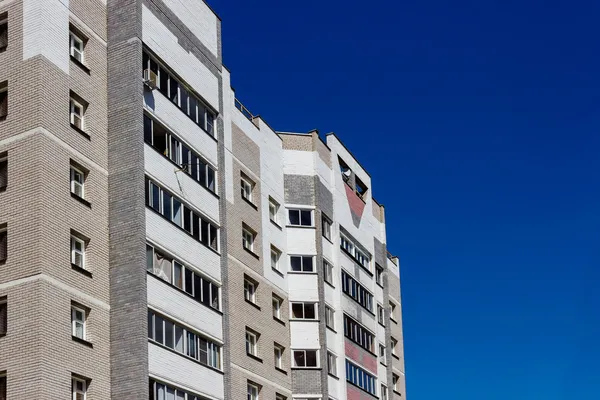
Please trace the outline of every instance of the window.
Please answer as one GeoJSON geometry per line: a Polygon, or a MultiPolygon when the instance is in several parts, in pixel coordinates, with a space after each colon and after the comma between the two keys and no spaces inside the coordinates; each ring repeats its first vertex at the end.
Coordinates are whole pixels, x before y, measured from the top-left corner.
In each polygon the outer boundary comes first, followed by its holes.
{"type": "Polygon", "coordinates": [[[87,388],[87,381],[83,379],[74,377],[72,379],[72,400],[86,400],[87,388]]]}
{"type": "Polygon", "coordinates": [[[384,326],[385,326],[385,315],[384,308],[379,304],[377,304],[377,312],[378,322],[384,326]]]}
{"type": "Polygon", "coordinates": [[[72,96],[70,100],[70,122],[72,126],[74,126],[80,130],[85,130],[85,121],[84,117],[85,111],[86,106],[78,99],[76,99],[72,96]]]}
{"type": "Polygon", "coordinates": [[[340,245],[341,249],[351,257],[362,267],[367,271],[371,272],[370,261],[370,257],[366,255],[364,251],[360,250],[350,239],[343,235],[340,235],[340,245]]]}
{"type": "Polygon", "coordinates": [[[7,259],[7,246],[8,242],[7,237],[7,232],[6,225],[4,225],[0,224],[0,264],[5,263],[7,259]]]}
{"type": "Polygon", "coordinates": [[[282,395],[278,393],[276,393],[276,399],[274,400],[287,400],[287,397],[282,395]]]}
{"type": "Polygon", "coordinates": [[[313,256],[290,256],[290,265],[291,271],[296,272],[314,272],[313,261],[313,256]]]}
{"type": "Polygon", "coordinates": [[[169,131],[162,125],[144,113],[144,141],[165,157],[174,162],[181,167],[183,172],[187,174],[205,188],[216,194],[216,169],[206,161],[188,145],[182,141],[175,135],[169,131]]]}
{"type": "Polygon", "coordinates": [[[220,309],[219,290],[219,286],[210,280],[199,274],[192,269],[176,259],[169,256],[164,252],[147,243],[146,248],[146,253],[147,271],[153,275],[158,277],[181,290],[185,292],[199,302],[208,307],[218,310],[220,309]]]}
{"type": "Polygon", "coordinates": [[[388,400],[387,386],[386,388],[386,386],[382,384],[380,390],[380,394],[381,400],[388,400]]]}
{"type": "Polygon", "coordinates": [[[248,383],[247,384],[247,400],[259,400],[259,386],[254,384],[248,383]]]}
{"type": "Polygon", "coordinates": [[[81,198],[85,198],[85,180],[86,174],[83,170],[71,165],[70,170],[71,193],[81,198]]]}
{"type": "Polygon", "coordinates": [[[393,302],[391,301],[389,302],[390,306],[390,319],[395,322],[396,322],[396,304],[393,302]]]}
{"type": "Polygon", "coordinates": [[[146,205],[164,217],[164,218],[178,226],[199,242],[212,249],[218,252],[218,227],[196,213],[172,194],[159,186],[154,182],[146,177],[146,205]]]}
{"type": "Polygon", "coordinates": [[[221,349],[220,345],[185,327],[168,319],[152,310],[148,310],[148,336],[154,343],[173,350],[183,356],[191,358],[211,368],[220,369],[221,365],[220,363],[221,359],[220,355],[221,349]]]}
{"type": "Polygon", "coordinates": [[[256,281],[249,279],[251,278],[245,277],[244,280],[244,296],[246,300],[252,303],[256,304],[256,289],[257,285],[256,281]]]}
{"type": "Polygon", "coordinates": [[[326,239],[331,240],[331,230],[332,224],[331,220],[324,215],[322,215],[322,234],[326,239]]]}
{"type": "Polygon", "coordinates": [[[294,367],[301,368],[313,368],[318,367],[318,350],[293,350],[293,363],[294,367]]]}
{"type": "Polygon", "coordinates": [[[341,275],[342,283],[342,291],[353,299],[369,312],[373,313],[373,295],[369,291],[356,281],[356,280],[343,270],[342,271],[341,275]]]}
{"type": "Polygon", "coordinates": [[[276,319],[280,320],[282,319],[281,312],[283,301],[281,298],[273,294],[272,300],[273,312],[273,317],[276,319]]]}
{"type": "Polygon", "coordinates": [[[4,155],[0,154],[0,192],[4,191],[6,189],[8,181],[8,164],[6,153],[4,155]]]}
{"type": "Polygon", "coordinates": [[[243,226],[242,231],[242,240],[243,248],[251,252],[253,252],[254,248],[254,242],[256,234],[248,228],[243,226]]]}
{"type": "Polygon", "coordinates": [[[324,278],[325,282],[326,282],[333,286],[333,265],[328,262],[324,260],[323,263],[324,278]]]}
{"type": "Polygon", "coordinates": [[[385,365],[387,364],[386,359],[385,347],[383,344],[379,343],[378,348],[379,346],[379,354],[378,354],[380,361],[383,365],[385,365]]]}
{"type": "Polygon", "coordinates": [[[273,198],[269,197],[269,216],[271,221],[277,224],[279,223],[279,219],[278,216],[280,205],[273,198]]]}
{"type": "Polygon", "coordinates": [[[357,344],[364,349],[374,354],[375,350],[374,345],[374,341],[375,335],[360,324],[356,321],[345,314],[344,315],[344,335],[352,341],[357,344]]]}
{"type": "Polygon", "coordinates": [[[313,226],[312,219],[312,210],[290,209],[288,210],[289,220],[289,224],[293,226],[313,226]]]}
{"type": "Polygon", "coordinates": [[[241,194],[242,198],[252,203],[253,201],[253,189],[255,184],[249,178],[242,174],[241,181],[241,194]]]}
{"type": "Polygon", "coordinates": [[[85,269],[86,265],[85,254],[86,246],[86,242],[82,239],[74,235],[71,235],[71,263],[77,267],[85,269]]]}
{"type": "Polygon", "coordinates": [[[253,356],[258,357],[258,335],[254,332],[247,329],[246,330],[246,353],[253,356]]]}
{"type": "Polygon", "coordinates": [[[0,371],[0,400],[6,400],[7,398],[7,382],[6,371],[0,371]]]}
{"type": "Polygon", "coordinates": [[[393,385],[393,389],[395,392],[399,392],[399,376],[395,374],[393,374],[392,385],[393,385]]]}
{"type": "Polygon", "coordinates": [[[273,246],[271,246],[271,250],[270,255],[271,255],[270,259],[271,263],[271,268],[276,271],[280,271],[280,267],[279,262],[281,256],[281,252],[276,248],[273,246]]]}
{"type": "Polygon", "coordinates": [[[7,13],[2,13],[4,14],[0,14],[0,52],[4,52],[6,50],[8,43],[8,26],[7,13]]]}
{"type": "Polygon", "coordinates": [[[71,308],[72,330],[72,336],[84,340],[86,339],[86,327],[87,311],[83,308],[72,304],[71,308]]]}
{"type": "Polygon", "coordinates": [[[316,320],[317,316],[316,309],[316,303],[291,302],[292,318],[295,319],[299,319],[316,320]]]}
{"type": "Polygon", "coordinates": [[[83,39],[78,35],[72,31],[70,33],[70,56],[82,64],[84,63],[84,51],[85,43],[83,39]]]}
{"type": "Polygon", "coordinates": [[[325,314],[326,326],[334,331],[335,327],[334,310],[330,307],[329,306],[325,306],[325,314]]]}
{"type": "Polygon", "coordinates": [[[160,383],[150,378],[149,393],[149,399],[154,400],[203,400],[204,397],[197,395],[191,393],[178,388],[160,383]]]}
{"type": "Polygon", "coordinates": [[[384,271],[382,267],[377,264],[376,265],[376,283],[381,286],[383,286],[383,273],[384,271]]]}
{"type": "Polygon", "coordinates": [[[5,335],[7,332],[7,312],[8,314],[7,305],[7,298],[5,297],[1,297],[0,300],[0,336],[5,335]]]}
{"type": "Polygon", "coordinates": [[[396,356],[397,356],[397,347],[398,341],[394,338],[392,336],[391,340],[392,350],[392,354],[396,356]]]}
{"type": "Polygon", "coordinates": [[[329,352],[327,354],[327,365],[328,373],[333,376],[337,376],[337,358],[333,353],[329,352]]]}
{"type": "Polygon", "coordinates": [[[346,377],[347,381],[367,392],[375,396],[376,396],[376,378],[361,368],[347,360],[346,361],[346,377]]]}
{"type": "Polygon", "coordinates": [[[216,116],[214,112],[194,93],[183,84],[176,79],[165,67],[161,65],[147,53],[144,51],[143,56],[142,71],[149,69],[157,75],[158,90],[169,99],[200,127],[211,136],[215,137],[215,130],[214,128],[216,116]]]}
{"type": "Polygon", "coordinates": [[[4,120],[7,118],[8,112],[8,85],[6,81],[4,82],[0,82],[0,121],[4,120]]]}
{"type": "Polygon", "coordinates": [[[276,343],[275,342],[274,349],[274,362],[275,368],[279,369],[283,369],[283,357],[284,347],[276,343]]]}

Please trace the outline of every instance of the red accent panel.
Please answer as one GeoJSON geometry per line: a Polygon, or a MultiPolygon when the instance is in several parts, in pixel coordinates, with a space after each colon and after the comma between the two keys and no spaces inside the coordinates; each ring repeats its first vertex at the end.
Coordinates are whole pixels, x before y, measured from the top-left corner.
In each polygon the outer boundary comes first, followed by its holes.
{"type": "Polygon", "coordinates": [[[361,400],[362,396],[362,392],[357,388],[348,383],[347,386],[347,399],[350,400],[361,400]]]}
{"type": "Polygon", "coordinates": [[[361,218],[365,207],[365,203],[358,196],[346,183],[345,185],[346,193],[350,208],[355,214],[361,218]]]}
{"type": "Polygon", "coordinates": [[[376,376],[378,372],[377,367],[377,358],[349,340],[350,339],[345,339],[345,353],[348,358],[353,361],[358,365],[362,367],[376,376]]]}

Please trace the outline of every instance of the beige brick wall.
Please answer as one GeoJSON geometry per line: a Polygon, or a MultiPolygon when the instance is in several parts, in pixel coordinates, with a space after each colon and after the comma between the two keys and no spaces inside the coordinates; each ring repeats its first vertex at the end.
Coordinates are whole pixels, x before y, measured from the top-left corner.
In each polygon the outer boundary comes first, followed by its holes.
{"type": "Polygon", "coordinates": [[[283,149],[288,150],[313,151],[313,139],[311,135],[285,134],[278,134],[282,138],[283,144],[283,149]]]}

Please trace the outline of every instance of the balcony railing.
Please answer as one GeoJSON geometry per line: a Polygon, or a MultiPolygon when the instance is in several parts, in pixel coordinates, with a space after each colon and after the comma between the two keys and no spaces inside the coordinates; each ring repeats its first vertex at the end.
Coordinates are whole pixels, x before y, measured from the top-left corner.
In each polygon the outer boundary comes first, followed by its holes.
{"type": "Polygon", "coordinates": [[[235,107],[248,119],[253,122],[253,121],[255,117],[236,97],[235,100],[235,107]]]}

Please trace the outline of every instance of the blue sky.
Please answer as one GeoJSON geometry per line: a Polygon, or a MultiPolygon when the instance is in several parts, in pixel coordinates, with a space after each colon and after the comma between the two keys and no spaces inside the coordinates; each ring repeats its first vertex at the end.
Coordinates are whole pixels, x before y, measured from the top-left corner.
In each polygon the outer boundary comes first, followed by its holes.
{"type": "Polygon", "coordinates": [[[598,399],[600,395],[600,156],[600,75],[599,36],[600,2],[485,0],[317,1],[289,2],[278,0],[235,1],[213,0],[211,4],[223,19],[224,62],[232,72],[232,83],[240,99],[253,113],[259,113],[277,130],[336,132],[373,176],[373,194],[387,206],[388,248],[401,258],[402,287],[408,396],[412,400],[598,399]]]}

